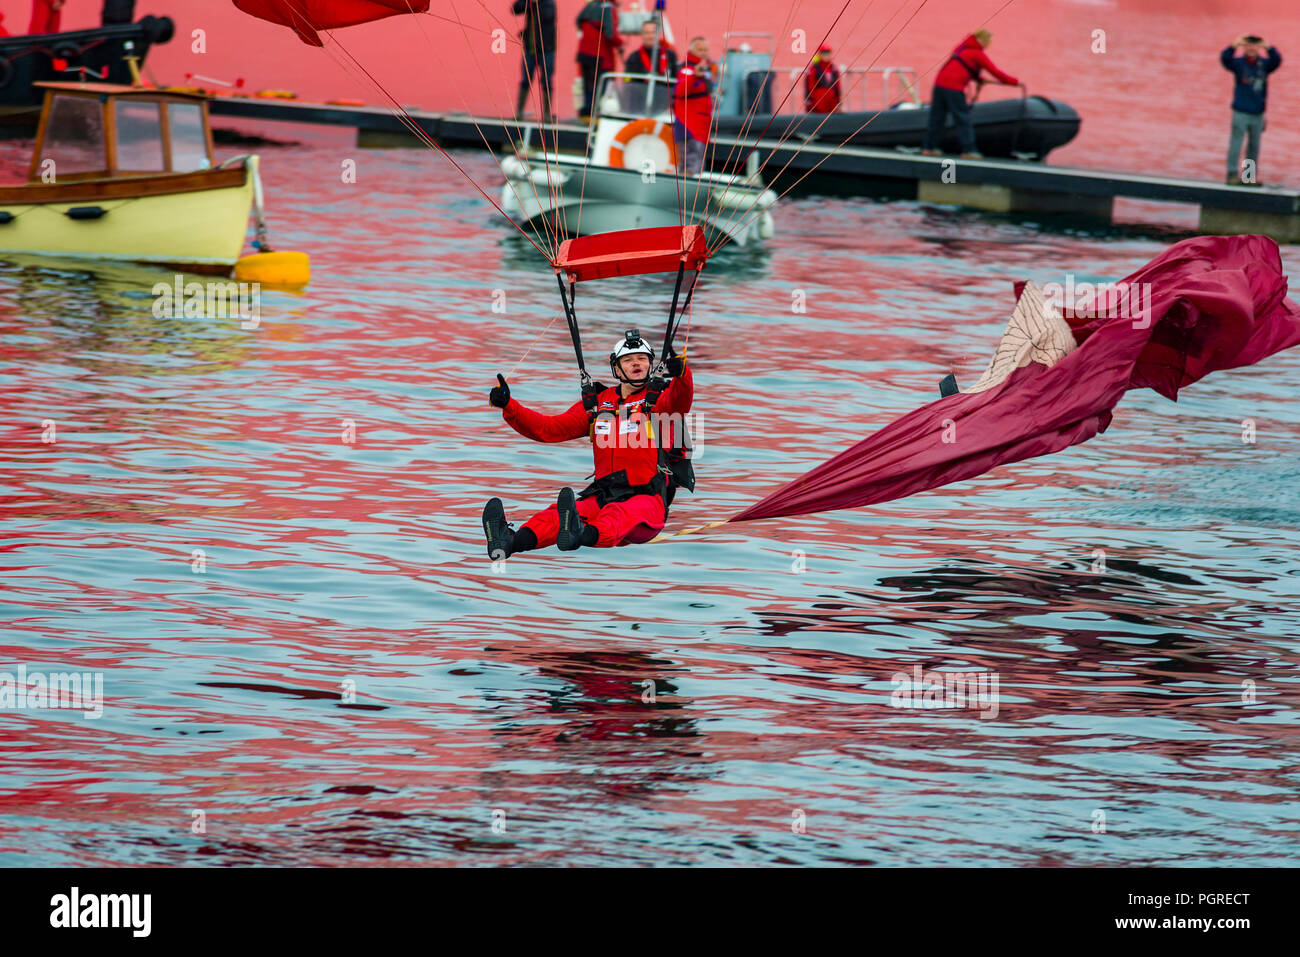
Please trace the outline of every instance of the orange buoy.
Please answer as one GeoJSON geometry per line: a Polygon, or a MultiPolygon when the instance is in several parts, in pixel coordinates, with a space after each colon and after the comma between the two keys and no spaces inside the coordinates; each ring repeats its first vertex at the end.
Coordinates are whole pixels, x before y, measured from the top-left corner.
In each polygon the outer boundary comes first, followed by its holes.
{"type": "Polygon", "coordinates": [[[640,136],[657,137],[667,146],[670,164],[676,169],[677,163],[677,155],[670,125],[662,121],[649,118],[640,118],[627,123],[616,134],[610,148],[608,166],[616,168],[625,168],[624,151],[633,139],[640,136]]]}
{"type": "Polygon", "coordinates": [[[277,251],[252,254],[241,258],[235,263],[234,276],[236,281],[257,283],[276,286],[306,286],[310,278],[310,263],[308,255],[299,251],[277,251]]]}

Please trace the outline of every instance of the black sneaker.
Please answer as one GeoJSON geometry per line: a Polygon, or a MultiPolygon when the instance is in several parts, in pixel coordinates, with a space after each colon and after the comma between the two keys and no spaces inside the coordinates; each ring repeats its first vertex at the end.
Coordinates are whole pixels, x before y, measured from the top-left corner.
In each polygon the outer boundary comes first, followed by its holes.
{"type": "Polygon", "coordinates": [[[574,493],[570,487],[560,489],[557,500],[557,508],[559,523],[557,538],[557,547],[561,550],[576,550],[581,546],[586,527],[577,511],[574,493]]]}
{"type": "Polygon", "coordinates": [[[946,397],[957,394],[959,390],[955,376],[956,375],[951,373],[940,381],[939,388],[941,397],[946,397]]]}
{"type": "Polygon", "coordinates": [[[503,504],[499,498],[492,498],[485,506],[481,517],[486,538],[489,558],[494,562],[509,557],[515,534],[514,530],[505,520],[503,504]]]}

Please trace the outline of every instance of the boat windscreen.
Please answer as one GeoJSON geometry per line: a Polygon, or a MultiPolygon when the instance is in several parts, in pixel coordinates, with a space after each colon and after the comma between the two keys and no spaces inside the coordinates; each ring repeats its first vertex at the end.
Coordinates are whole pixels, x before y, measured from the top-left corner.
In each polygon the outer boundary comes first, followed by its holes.
{"type": "Polygon", "coordinates": [[[612,75],[605,77],[601,96],[598,101],[601,114],[609,115],[653,116],[667,112],[671,107],[671,85],[661,78],[617,75],[612,75]]]}
{"type": "Polygon", "coordinates": [[[171,152],[171,169],[176,172],[191,172],[210,168],[211,163],[208,153],[201,106],[195,103],[183,103],[171,102],[167,104],[171,152]]]}
{"type": "Polygon", "coordinates": [[[158,101],[117,99],[114,104],[114,113],[116,136],[116,166],[118,170],[129,171],[159,172],[164,170],[161,124],[161,105],[158,101]]]}
{"type": "Polygon", "coordinates": [[[71,174],[107,171],[105,146],[103,105],[98,99],[79,96],[55,96],[50,106],[37,176],[51,175],[55,177],[71,174]]]}

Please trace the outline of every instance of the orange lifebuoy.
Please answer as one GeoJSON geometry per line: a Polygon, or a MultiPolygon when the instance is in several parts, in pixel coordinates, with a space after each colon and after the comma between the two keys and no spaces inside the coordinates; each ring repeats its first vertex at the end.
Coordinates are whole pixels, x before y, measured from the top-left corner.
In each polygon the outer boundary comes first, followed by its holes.
{"type": "Polygon", "coordinates": [[[641,118],[627,123],[617,133],[610,147],[609,166],[615,168],[625,168],[623,160],[625,149],[631,141],[638,136],[646,135],[659,138],[668,148],[671,166],[677,167],[677,155],[673,139],[671,125],[662,121],[649,118],[641,118]]]}

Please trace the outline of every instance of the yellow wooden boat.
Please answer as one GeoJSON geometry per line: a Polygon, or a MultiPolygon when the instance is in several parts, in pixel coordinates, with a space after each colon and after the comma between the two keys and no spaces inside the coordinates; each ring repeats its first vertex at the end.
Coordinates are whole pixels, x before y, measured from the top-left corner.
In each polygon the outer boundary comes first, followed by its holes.
{"type": "MultiPolygon", "coordinates": [[[[266,254],[261,186],[256,155],[240,156],[216,165],[205,96],[103,83],[50,82],[37,84],[46,90],[27,184],[0,187],[0,251],[67,257],[129,260],[197,272],[228,275],[240,260],[251,211],[256,215],[259,254],[246,259],[257,261],[266,254]]],[[[293,257],[300,274],[280,281],[306,282],[306,256],[300,253],[278,253],[277,258],[293,257]]]]}

